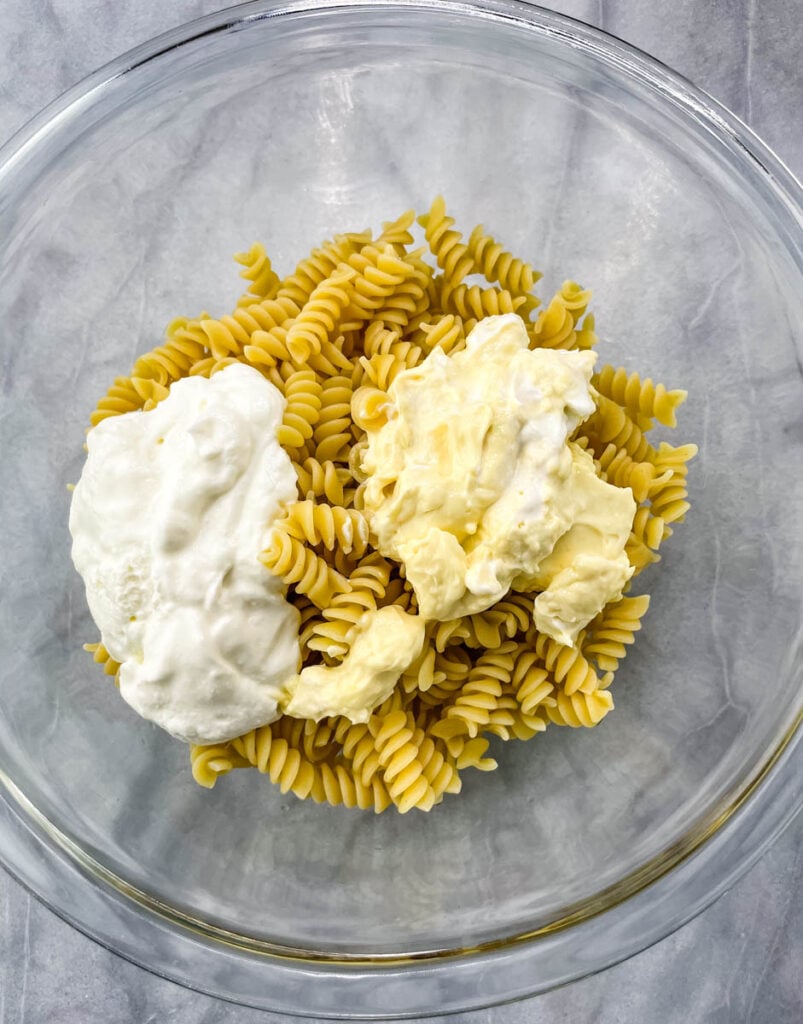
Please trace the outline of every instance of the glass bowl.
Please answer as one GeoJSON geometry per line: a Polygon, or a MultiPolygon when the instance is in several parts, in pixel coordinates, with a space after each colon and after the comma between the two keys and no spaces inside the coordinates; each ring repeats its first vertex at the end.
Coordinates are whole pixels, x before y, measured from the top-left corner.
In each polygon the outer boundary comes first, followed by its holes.
{"type": "Polygon", "coordinates": [[[785,826],[800,802],[799,760],[794,761],[801,690],[802,287],[800,189],[776,158],[734,117],[671,72],[626,45],[568,19],[516,2],[408,3],[255,3],[213,15],[150,42],[107,66],[52,106],[4,148],[0,168],[0,308],[3,316],[0,493],[4,539],[0,601],[0,857],[13,873],[67,920],[124,956],[186,985],[255,1006],[318,1016],[391,1016],[468,1008],[534,993],[613,963],[664,936],[720,894],[785,826]],[[193,784],[186,749],[130,711],[80,646],[96,637],[69,553],[67,484],[80,474],[85,425],[96,399],[177,313],[226,312],[239,288],[229,254],[263,239],[281,269],[333,231],[373,226],[440,193],[463,225],[479,222],[546,272],[545,295],[570,275],[593,289],[603,357],[690,392],[678,435],[701,446],[689,477],[694,510],[665,547],[663,563],[640,578],[654,599],[643,632],[615,682],[616,711],[596,730],[551,729],[532,743],[503,745],[496,774],[475,776],[429,815],[370,814],[297,802],[254,773],[233,773],[209,793],[193,784]]]}

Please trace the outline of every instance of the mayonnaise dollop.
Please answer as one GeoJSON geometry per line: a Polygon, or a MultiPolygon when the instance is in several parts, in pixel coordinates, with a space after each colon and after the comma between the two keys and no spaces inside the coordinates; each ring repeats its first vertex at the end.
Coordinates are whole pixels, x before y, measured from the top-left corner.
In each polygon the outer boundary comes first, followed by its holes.
{"type": "Polygon", "coordinates": [[[425,637],[425,624],[421,617],[407,614],[397,606],[390,605],[380,609],[366,612],[356,630],[348,653],[342,663],[332,667],[320,665],[306,667],[287,683],[288,697],[283,706],[289,716],[319,720],[327,716],[341,715],[356,723],[367,722],[373,709],[390,695],[403,672],[421,653],[425,637]]]}
{"type": "Polygon", "coordinates": [[[399,373],[388,390],[387,422],[369,430],[361,468],[367,478],[363,501],[381,553],[403,562],[424,619],[446,620],[485,610],[510,590],[543,590],[534,603],[536,628],[565,644],[573,643],[580,629],[609,601],[617,598],[633,572],[624,550],[636,508],[631,491],[608,484],[597,477],[591,456],[567,440],[578,425],[595,410],[590,381],[596,355],[587,351],[530,350],[523,320],[513,314],[486,318],[472,330],[464,350],[449,357],[436,348],[418,367],[399,373]]]}
{"type": "Polygon", "coordinates": [[[87,436],[88,456],[71,504],[72,557],[85,582],[88,603],[106,649],[121,665],[119,679],[121,696],[137,711],[180,739],[198,744],[223,742],[276,718],[284,681],[298,671],[300,656],[298,637],[299,614],[285,598],[283,584],[257,561],[270,527],[284,503],[296,498],[295,475],[289,457],[275,438],[285,405],[281,393],[256,370],[234,364],[210,378],[194,377],[173,383],[168,397],[152,410],[103,419],[87,436]]]}

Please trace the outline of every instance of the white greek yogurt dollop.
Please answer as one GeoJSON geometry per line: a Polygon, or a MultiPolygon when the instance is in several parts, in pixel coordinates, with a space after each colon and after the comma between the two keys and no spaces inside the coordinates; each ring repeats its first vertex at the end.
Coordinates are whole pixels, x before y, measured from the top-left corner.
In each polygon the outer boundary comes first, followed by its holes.
{"type": "Polygon", "coordinates": [[[275,438],[285,405],[283,395],[255,369],[234,364],[210,378],[194,377],[175,382],[168,397],[152,410],[106,418],[88,434],[88,458],[73,494],[70,516],[73,560],[85,583],[89,607],[109,654],[121,664],[119,678],[121,695],[140,714],[184,741],[200,744],[223,742],[277,718],[283,682],[299,670],[298,613],[285,598],[285,586],[257,560],[281,506],[296,498],[295,475],[289,457],[275,438]]]}

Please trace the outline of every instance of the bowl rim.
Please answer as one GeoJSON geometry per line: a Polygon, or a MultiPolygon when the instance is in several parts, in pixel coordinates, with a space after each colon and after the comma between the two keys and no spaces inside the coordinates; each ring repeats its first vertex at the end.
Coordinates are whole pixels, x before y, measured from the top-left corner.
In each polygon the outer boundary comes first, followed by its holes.
{"type": "MultiPolygon", "coordinates": [[[[704,908],[746,871],[795,816],[801,805],[799,774],[801,714],[799,710],[773,752],[721,809],[714,822],[682,837],[674,846],[615,885],[619,898],[606,904],[604,892],[591,899],[599,904],[544,927],[468,948],[396,956],[321,955],[248,941],[175,911],[110,873],[47,820],[0,767],[0,861],[18,881],[61,917],[109,949],[158,974],[221,998],[292,1014],[403,1017],[432,1011],[455,1012],[522,998],[607,967],[659,940],[704,908]],[[580,946],[600,945],[597,954],[566,949],[568,935],[581,936],[580,946]],[[768,812],[760,824],[755,821],[758,792],[768,812]],[[726,872],[718,866],[725,844],[731,852],[726,872]],[[551,952],[551,970],[538,962],[545,947],[551,952]],[[394,992],[391,1005],[381,994],[386,984],[394,992]],[[327,989],[307,983],[325,977],[327,989]],[[686,894],[681,906],[676,899],[680,887],[686,894]],[[489,984],[489,973],[502,979],[489,984]]],[[[788,252],[803,274],[803,190],[789,169],[739,118],[667,66],[605,32],[523,0],[256,0],[179,25],[110,61],[49,104],[0,147],[0,200],[6,182],[54,136],[79,120],[99,103],[113,82],[180,47],[276,18],[361,10],[457,15],[510,23],[585,51],[589,56],[634,79],[694,120],[741,162],[743,174],[752,174],[789,221],[781,220],[788,252]]]]}

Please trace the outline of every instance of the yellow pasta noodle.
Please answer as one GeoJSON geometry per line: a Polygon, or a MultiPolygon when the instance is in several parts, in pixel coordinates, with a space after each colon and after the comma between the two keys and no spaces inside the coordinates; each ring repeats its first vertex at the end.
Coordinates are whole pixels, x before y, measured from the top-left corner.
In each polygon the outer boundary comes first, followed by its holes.
{"type": "Polygon", "coordinates": [[[238,300],[237,306],[248,306],[265,299],[274,297],[280,286],[280,279],[273,269],[271,261],[262,243],[255,242],[248,251],[236,254],[234,258],[243,268],[239,275],[250,283],[248,289],[238,300]]]}

